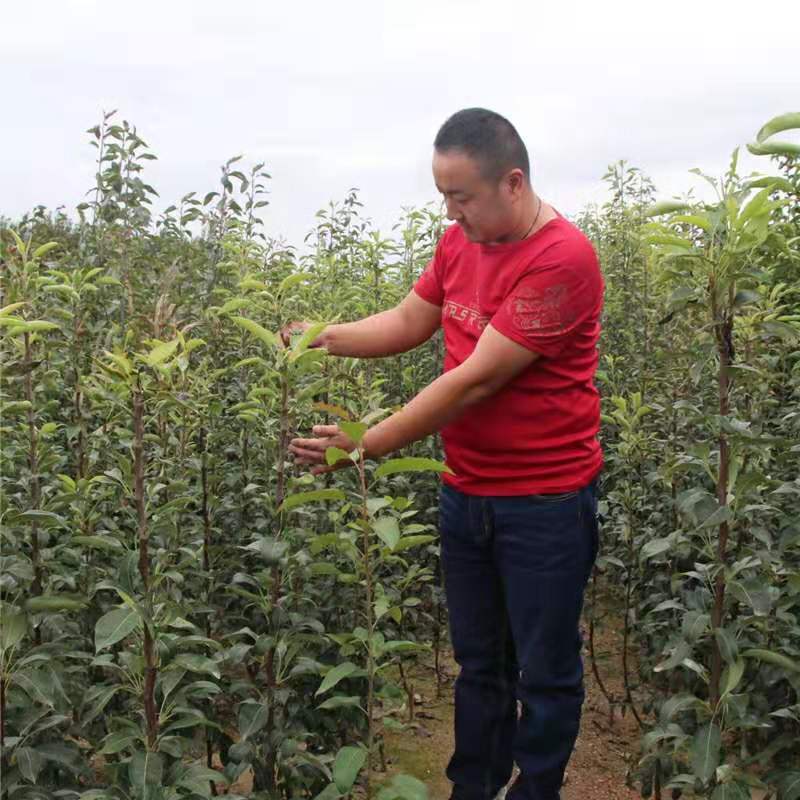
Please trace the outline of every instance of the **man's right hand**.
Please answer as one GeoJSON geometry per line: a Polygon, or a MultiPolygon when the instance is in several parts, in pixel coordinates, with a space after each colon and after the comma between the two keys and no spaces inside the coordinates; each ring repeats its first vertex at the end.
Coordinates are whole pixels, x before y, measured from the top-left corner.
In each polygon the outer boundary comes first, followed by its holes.
{"type": "Polygon", "coordinates": [[[289,347],[291,343],[291,337],[294,335],[303,333],[311,327],[312,323],[305,321],[294,321],[289,323],[280,330],[279,335],[285,347],[289,347]]]}
{"type": "MultiPolygon", "coordinates": [[[[441,323],[442,308],[419,297],[413,289],[398,306],[357,321],[328,325],[320,336],[311,343],[311,347],[325,347],[329,354],[344,357],[370,358],[390,356],[413,349],[431,337],[441,323]]],[[[292,335],[306,331],[312,323],[305,321],[294,321],[281,328],[280,335],[285,347],[290,345],[292,335]]]]}

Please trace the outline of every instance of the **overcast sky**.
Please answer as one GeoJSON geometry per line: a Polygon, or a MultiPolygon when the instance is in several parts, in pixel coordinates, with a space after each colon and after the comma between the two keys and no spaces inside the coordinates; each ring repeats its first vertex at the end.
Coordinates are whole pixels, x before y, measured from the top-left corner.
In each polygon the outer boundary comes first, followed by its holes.
{"type": "MultiPolygon", "coordinates": [[[[137,0],[129,3],[87,0],[42,0],[4,5],[0,68],[4,77],[0,131],[0,214],[16,216],[38,204],[72,210],[93,182],[93,156],[85,130],[99,121],[102,109],[119,108],[117,119],[130,119],[160,159],[150,164],[145,177],[160,191],[162,208],[192,189],[201,194],[216,188],[220,162],[243,153],[250,164],[263,159],[272,175],[266,230],[299,245],[319,208],[359,186],[366,213],[387,233],[402,207],[437,199],[430,171],[431,144],[439,125],[454,111],[467,106],[485,106],[506,115],[522,134],[532,158],[535,189],[564,213],[575,214],[588,202],[604,199],[602,176],[609,162],[623,158],[647,171],[665,197],[700,184],[688,168],[722,172],[734,147],[751,140],[762,123],[781,112],[800,111],[800,1],[738,4],[703,0],[662,2],[526,2],[456,0],[286,1],[137,0]]],[[[745,165],[769,170],[767,159],[753,159],[745,165]]]]}

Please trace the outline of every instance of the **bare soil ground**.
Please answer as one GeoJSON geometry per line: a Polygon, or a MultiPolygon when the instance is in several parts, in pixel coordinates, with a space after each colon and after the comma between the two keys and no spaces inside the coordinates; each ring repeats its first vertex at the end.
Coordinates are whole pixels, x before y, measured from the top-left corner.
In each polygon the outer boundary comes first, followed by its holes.
{"type": "MultiPolygon", "coordinates": [[[[627,786],[625,780],[629,762],[635,759],[638,737],[637,724],[630,714],[621,719],[618,711],[612,721],[607,704],[587,664],[586,677],[587,698],[584,706],[580,735],[567,772],[561,800],[638,800],[640,794],[627,786]]],[[[445,768],[452,752],[453,709],[453,683],[459,669],[448,655],[444,663],[446,678],[441,688],[441,696],[437,698],[435,677],[432,670],[423,668],[416,670],[411,680],[418,696],[414,723],[402,732],[387,731],[385,735],[385,749],[390,776],[396,772],[411,774],[427,784],[430,800],[448,800],[451,786],[445,775],[445,768]]],[[[612,630],[598,634],[595,645],[598,658],[617,664],[615,653],[617,638],[612,630]]],[[[602,676],[607,689],[618,697],[623,691],[617,671],[603,670],[602,676]]],[[[379,784],[387,781],[387,773],[375,773],[375,782],[379,784]]]]}

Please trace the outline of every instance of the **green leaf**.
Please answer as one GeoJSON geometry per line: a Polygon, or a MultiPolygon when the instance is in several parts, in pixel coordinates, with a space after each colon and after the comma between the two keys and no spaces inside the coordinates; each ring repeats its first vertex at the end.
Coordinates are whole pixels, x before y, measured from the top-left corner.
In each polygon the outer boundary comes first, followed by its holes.
{"type": "Polygon", "coordinates": [[[701,529],[709,527],[717,527],[723,523],[732,521],[733,517],[732,511],[730,505],[722,505],[702,521],[698,528],[701,529]]]}
{"type": "Polygon", "coordinates": [[[703,705],[703,701],[691,694],[680,694],[669,697],[663,704],[660,709],[659,714],[660,719],[665,723],[671,722],[676,715],[687,710],[697,708],[703,705]]]}
{"type": "Polygon", "coordinates": [[[97,621],[95,628],[95,652],[97,653],[123,639],[135,630],[139,626],[140,618],[137,611],[125,605],[108,612],[97,621]]]}
{"type": "Polygon", "coordinates": [[[45,760],[52,762],[64,767],[69,770],[74,774],[80,773],[83,765],[78,751],[74,748],[65,744],[54,742],[46,742],[38,746],[38,752],[42,755],[45,760]]]}
{"type": "Polygon", "coordinates": [[[126,729],[125,731],[118,731],[110,733],[105,739],[102,747],[98,752],[105,755],[115,754],[127,749],[132,744],[137,740],[137,736],[126,729]]]}
{"type": "Polygon", "coordinates": [[[387,516],[375,519],[372,523],[372,527],[376,534],[386,545],[390,550],[394,550],[398,543],[400,538],[400,531],[398,522],[395,517],[387,516]]]}
{"type": "Polygon", "coordinates": [[[738,643],[734,635],[724,628],[717,628],[714,632],[717,643],[721,654],[724,660],[729,664],[735,662],[738,657],[738,643]]]}
{"type": "Polygon", "coordinates": [[[4,653],[19,643],[24,637],[27,631],[27,618],[25,614],[21,612],[11,612],[4,609],[2,615],[0,622],[0,647],[4,653]]]}
{"type": "Polygon", "coordinates": [[[755,143],[748,143],[747,148],[749,152],[755,155],[776,155],[794,158],[800,156],[800,144],[792,142],[788,142],[774,141],[775,142],[755,143]]]}
{"type": "Polygon", "coordinates": [[[685,211],[691,208],[689,204],[679,201],[670,200],[659,202],[648,207],[644,212],[644,216],[648,218],[681,211],[685,211]]]}
{"type": "Polygon", "coordinates": [[[48,253],[60,246],[58,242],[49,242],[40,246],[34,251],[32,255],[33,259],[40,259],[48,253]]]}
{"type": "Polygon", "coordinates": [[[322,489],[305,492],[296,493],[287,497],[278,509],[279,512],[286,512],[298,507],[310,503],[322,501],[339,500],[345,499],[344,493],[338,489],[322,489]]]}
{"type": "Polygon", "coordinates": [[[318,411],[332,415],[344,420],[350,420],[351,416],[349,412],[340,406],[328,403],[320,402],[313,403],[313,408],[318,411]]]}
{"type": "Polygon", "coordinates": [[[106,552],[121,552],[124,548],[122,543],[118,540],[109,536],[94,535],[90,536],[74,536],[70,539],[70,543],[80,545],[89,549],[98,550],[106,552]]]}
{"type": "Polygon", "coordinates": [[[351,675],[360,669],[356,665],[351,662],[344,662],[334,667],[326,673],[319,687],[315,693],[315,696],[322,694],[335,686],[343,679],[351,675]]]}
{"type": "Polygon", "coordinates": [[[671,549],[672,545],[669,539],[665,538],[657,538],[649,541],[643,546],[640,552],[640,558],[647,559],[659,555],[671,549]]]}
{"type": "Polygon", "coordinates": [[[4,317],[25,306],[28,302],[23,301],[21,302],[16,302],[0,308],[0,317],[4,317]]]}
{"type": "Polygon", "coordinates": [[[780,794],[779,795],[779,800],[800,800],[800,771],[790,771],[781,776],[779,783],[780,794]]]}
{"type": "Polygon", "coordinates": [[[745,670],[746,662],[741,657],[731,664],[727,665],[722,674],[720,682],[721,694],[721,699],[734,691],[740,682],[745,670]]]}
{"type": "Polygon", "coordinates": [[[196,654],[192,654],[182,653],[175,657],[171,663],[171,667],[180,667],[192,672],[204,674],[209,674],[218,679],[221,677],[218,663],[212,659],[196,654]]]}
{"type": "Polygon", "coordinates": [[[653,669],[654,673],[673,669],[682,664],[685,659],[691,654],[691,647],[686,641],[680,640],[673,649],[669,657],[664,661],[656,665],[653,669]]]}
{"type": "Polygon", "coordinates": [[[667,302],[668,308],[672,309],[684,306],[693,300],[697,300],[697,291],[694,287],[680,286],[675,289],[670,296],[667,302]]]}
{"type": "Polygon", "coordinates": [[[172,693],[179,684],[187,672],[179,668],[164,670],[159,673],[158,685],[165,699],[172,693]]]}
{"type": "Polygon", "coordinates": [[[769,187],[773,190],[779,190],[789,194],[793,194],[795,189],[792,183],[784,178],[776,176],[763,176],[763,177],[748,181],[744,184],[746,189],[757,189],[769,187]]]}
{"type": "Polygon", "coordinates": [[[337,424],[341,431],[345,433],[348,437],[356,446],[360,445],[364,435],[368,428],[367,424],[360,422],[351,422],[342,420],[337,424]]]}
{"type": "Polygon", "coordinates": [[[776,133],[787,130],[800,129],[800,112],[790,112],[775,117],[765,123],[756,135],[756,141],[761,143],[776,133]]]}
{"type": "Polygon", "coordinates": [[[45,759],[41,755],[36,749],[29,747],[22,747],[17,750],[15,754],[16,763],[23,777],[32,784],[36,785],[38,776],[45,763],[45,759]]]}
{"type": "Polygon", "coordinates": [[[65,523],[64,518],[52,512],[40,510],[28,510],[15,515],[14,514],[13,521],[16,524],[23,522],[35,523],[38,525],[61,525],[65,523]]]}
{"type": "Polygon", "coordinates": [[[173,733],[177,731],[183,731],[202,726],[208,728],[220,728],[217,724],[212,722],[205,717],[201,712],[194,711],[190,714],[184,714],[175,718],[165,727],[161,729],[162,734],[173,733]]]}
{"type": "Polygon", "coordinates": [[[374,516],[380,511],[385,508],[392,505],[391,499],[384,497],[368,497],[366,504],[369,515],[374,516]]]}
{"type": "Polygon", "coordinates": [[[349,792],[352,788],[366,760],[367,754],[365,749],[351,746],[340,748],[336,756],[333,767],[333,778],[337,788],[342,794],[349,792]]]}
{"type": "Polygon", "coordinates": [[[347,707],[352,707],[361,708],[360,703],[360,698],[357,696],[345,696],[337,695],[328,699],[318,706],[318,710],[332,710],[347,707]]]}
{"type": "Polygon", "coordinates": [[[297,273],[293,273],[282,280],[278,287],[276,294],[280,296],[286,291],[301,283],[310,276],[306,273],[301,272],[297,273]]]}
{"type": "Polygon", "coordinates": [[[233,298],[226,302],[223,306],[218,309],[218,314],[227,314],[233,311],[236,311],[242,308],[250,305],[250,300],[243,298],[233,298]]]}
{"type": "Polygon", "coordinates": [[[244,741],[259,731],[267,724],[269,717],[269,707],[264,703],[247,701],[241,703],[239,707],[238,721],[239,731],[241,736],[244,741]]]}
{"type": "Polygon", "coordinates": [[[29,598],[25,603],[25,609],[32,613],[68,611],[80,611],[87,605],[87,601],[83,599],[77,599],[73,597],[63,597],[55,595],[48,595],[29,598]]]}
{"type": "Polygon", "coordinates": [[[723,783],[718,785],[711,796],[711,800],[751,800],[752,796],[748,785],[737,782],[723,783]]]}
{"type": "Polygon", "coordinates": [[[254,321],[240,316],[236,316],[232,318],[238,326],[248,331],[268,347],[273,347],[280,348],[281,344],[277,335],[269,331],[254,321]]]}
{"type": "Polygon", "coordinates": [[[312,800],[338,800],[342,795],[338,790],[335,783],[330,783],[319,793],[312,800]]]}
{"type": "Polygon", "coordinates": [[[169,342],[160,342],[155,346],[151,350],[144,358],[144,359],[149,366],[158,366],[168,360],[176,351],[180,342],[177,338],[169,342]]]}
{"type": "Polygon", "coordinates": [[[800,661],[770,650],[755,648],[742,651],[742,656],[746,658],[752,658],[764,663],[768,663],[781,668],[789,672],[793,672],[800,673],[800,661]]]}
{"type": "Polygon", "coordinates": [[[756,616],[768,616],[771,611],[775,594],[778,590],[773,590],[771,586],[758,578],[754,577],[739,581],[734,581],[730,583],[731,592],[737,599],[751,606],[756,616]]]}
{"type": "Polygon", "coordinates": [[[292,346],[292,353],[290,357],[290,361],[294,362],[307,351],[312,342],[317,338],[328,325],[326,322],[312,324],[299,338],[292,346]]]}
{"type": "Polygon", "coordinates": [[[734,306],[739,307],[753,303],[757,303],[761,300],[761,296],[757,291],[745,289],[737,290],[734,300],[734,306]]]}
{"type": "Polygon", "coordinates": [[[92,722],[95,718],[99,716],[113,697],[122,687],[118,685],[112,686],[95,686],[90,689],[84,701],[84,706],[90,705],[89,709],[81,715],[81,724],[85,726],[92,722]]]}
{"type": "Polygon", "coordinates": [[[192,790],[195,795],[200,795],[206,797],[212,797],[210,783],[221,783],[227,785],[229,784],[229,780],[222,772],[212,769],[200,764],[194,764],[186,767],[186,772],[177,779],[176,786],[192,790]]]}
{"type": "Polygon", "coordinates": [[[351,454],[341,448],[335,447],[328,447],[325,452],[326,463],[331,466],[342,460],[351,460],[351,454]]]}
{"type": "Polygon", "coordinates": [[[425,534],[417,535],[403,536],[399,541],[394,548],[394,552],[401,552],[408,549],[435,541],[437,537],[435,535],[425,534]]]}
{"type": "Polygon", "coordinates": [[[26,333],[33,333],[50,331],[55,330],[60,330],[60,326],[55,323],[46,321],[36,320],[34,321],[19,321],[9,327],[9,336],[15,336],[26,333]]]}
{"type": "Polygon", "coordinates": [[[707,214],[680,214],[671,218],[670,223],[684,223],[692,225],[710,233],[713,229],[713,224],[707,214]]]}
{"type": "Polygon", "coordinates": [[[272,565],[279,563],[288,549],[288,543],[274,538],[270,536],[262,536],[242,549],[249,551],[256,552],[267,564],[272,565]]]}
{"type": "Polygon", "coordinates": [[[129,764],[128,772],[130,781],[133,786],[143,792],[146,787],[161,787],[163,780],[163,759],[159,753],[148,751],[143,752],[139,751],[134,754],[129,764]]]}
{"type": "Polygon", "coordinates": [[[33,407],[31,401],[14,401],[12,402],[7,402],[2,404],[2,415],[7,420],[12,416],[20,416],[29,409],[33,407]]]}
{"type": "Polygon", "coordinates": [[[407,472],[414,472],[431,471],[439,473],[443,473],[454,474],[452,470],[445,464],[434,459],[415,457],[408,457],[406,458],[392,459],[381,464],[375,471],[375,476],[379,478],[398,473],[407,472]]]}
{"type": "Polygon", "coordinates": [[[706,613],[692,610],[685,613],[683,617],[681,629],[684,637],[688,642],[693,643],[697,641],[706,631],[709,627],[710,623],[710,616],[706,613]]]}
{"type": "Polygon", "coordinates": [[[712,723],[704,726],[698,730],[693,739],[691,751],[691,763],[694,774],[704,783],[708,783],[713,776],[720,762],[721,735],[719,727],[712,723]]]}
{"type": "Polygon", "coordinates": [[[405,640],[394,640],[383,643],[382,651],[389,653],[396,652],[411,652],[424,650],[426,645],[411,641],[405,640]]]}
{"type": "Polygon", "coordinates": [[[424,783],[418,779],[412,776],[404,774],[400,774],[394,776],[389,785],[382,788],[378,794],[376,800],[428,800],[428,792],[424,783]]]}

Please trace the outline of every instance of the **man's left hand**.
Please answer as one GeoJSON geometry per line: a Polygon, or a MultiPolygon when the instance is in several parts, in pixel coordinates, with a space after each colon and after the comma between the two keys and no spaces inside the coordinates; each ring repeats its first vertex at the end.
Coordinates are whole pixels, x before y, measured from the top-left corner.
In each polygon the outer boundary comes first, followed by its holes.
{"type": "Polygon", "coordinates": [[[355,449],[355,444],[335,425],[317,425],[312,427],[312,432],[318,438],[294,438],[289,445],[290,452],[294,455],[296,463],[311,465],[311,473],[317,475],[352,466],[354,462],[350,459],[342,459],[333,465],[328,465],[325,456],[326,450],[331,447],[336,447],[349,453],[355,449]]]}

